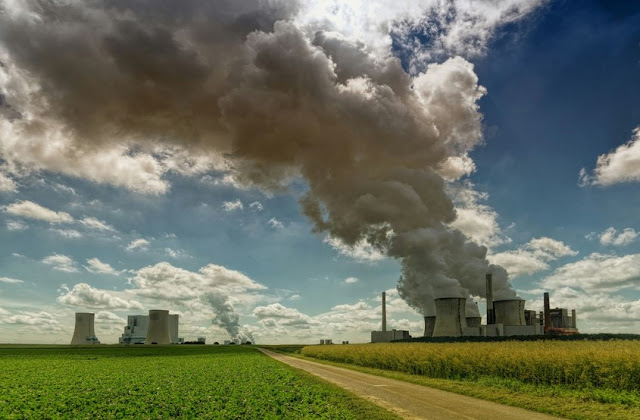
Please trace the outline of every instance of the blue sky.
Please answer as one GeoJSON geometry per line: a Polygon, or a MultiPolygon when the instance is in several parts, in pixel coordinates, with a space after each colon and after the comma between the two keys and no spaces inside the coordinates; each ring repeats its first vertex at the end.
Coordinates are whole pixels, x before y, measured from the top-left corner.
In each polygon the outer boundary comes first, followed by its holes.
{"type": "MultiPolygon", "coordinates": [[[[437,130],[432,153],[447,153],[436,162],[427,157],[420,161],[441,176],[448,200],[436,194],[422,198],[428,204],[451,200],[458,216],[454,221],[441,214],[429,228],[447,235],[457,228],[470,240],[487,247],[486,261],[506,268],[513,288],[532,309],[541,309],[542,291],[551,291],[552,305],[578,309],[578,327],[585,332],[637,332],[640,321],[640,222],[637,211],[640,204],[640,109],[640,9],[623,2],[512,1],[511,7],[483,2],[471,9],[465,2],[370,3],[367,7],[338,2],[264,4],[256,0],[245,11],[229,2],[222,12],[184,8],[184,28],[143,5],[129,14],[150,38],[165,30],[183,45],[178,54],[160,37],[145,45],[143,35],[127,39],[136,59],[108,32],[82,37],[92,18],[119,25],[125,15],[97,4],[92,15],[63,36],[44,8],[0,2],[0,70],[0,342],[69,342],[76,310],[97,313],[96,335],[104,342],[116,342],[128,315],[162,307],[181,314],[181,336],[221,341],[237,334],[270,343],[311,342],[321,338],[367,342],[370,330],[379,328],[379,292],[388,290],[390,325],[421,336],[422,316],[408,291],[395,290],[402,268],[391,234],[399,234],[402,217],[387,220],[393,229],[376,249],[365,235],[348,244],[360,222],[344,226],[355,214],[341,207],[343,188],[314,178],[317,162],[335,169],[349,141],[332,143],[333,126],[356,119],[383,103],[386,85],[400,98],[402,82],[429,92],[442,92],[454,104],[440,116],[438,102],[420,102],[437,130]],[[289,48],[297,35],[315,61],[287,62],[269,79],[302,91],[290,119],[252,129],[255,119],[264,115],[262,104],[283,97],[269,92],[277,83],[261,85],[243,99],[244,89],[257,87],[251,73],[223,72],[207,54],[226,64],[267,53],[279,59],[270,42],[289,48]],[[340,90],[352,92],[351,102],[336,102],[315,131],[295,126],[296,120],[317,122],[306,115],[305,101],[325,88],[310,76],[295,86],[287,68],[315,64],[328,59],[340,90]],[[286,162],[288,135],[314,145],[316,131],[323,134],[315,152],[323,161],[303,153],[286,162]],[[299,200],[309,192],[325,206],[326,229],[303,214],[299,200]],[[123,60],[116,71],[100,73],[91,43],[106,45],[111,62],[123,60]],[[203,82],[189,87],[185,74],[197,81],[200,69],[190,61],[189,50],[205,61],[203,82]],[[155,75],[144,63],[181,69],[176,83],[171,72],[155,75]],[[219,33],[190,19],[199,13],[220,24],[219,33]],[[37,46],[48,43],[67,54],[49,55],[37,46]],[[245,106],[255,97],[263,98],[237,114],[227,103],[245,106]],[[358,94],[364,98],[357,113],[348,113],[358,94]],[[181,93],[169,106],[159,96],[181,93]],[[197,112],[174,117],[197,102],[197,112]],[[392,67],[393,56],[400,58],[402,67],[392,67]],[[459,130],[444,139],[449,125],[459,130]],[[457,100],[467,105],[458,115],[457,100]],[[323,155],[332,146],[341,153],[323,155]]],[[[422,149],[408,141],[405,152],[391,122],[353,146],[365,155],[387,141],[384,152],[367,157],[383,166],[385,153],[411,168],[422,149]]],[[[483,297],[469,292],[471,282],[454,276],[455,267],[429,275],[452,277],[483,310],[483,297]]],[[[346,195],[361,185],[345,177],[346,195]]],[[[451,292],[433,285],[434,298],[451,292]]],[[[89,12],[86,5],[72,3],[71,10],[89,12]]],[[[426,273],[418,286],[433,287],[426,273]]],[[[366,219],[375,208],[357,214],[366,219]]],[[[366,132],[365,124],[349,133],[366,132]]]]}

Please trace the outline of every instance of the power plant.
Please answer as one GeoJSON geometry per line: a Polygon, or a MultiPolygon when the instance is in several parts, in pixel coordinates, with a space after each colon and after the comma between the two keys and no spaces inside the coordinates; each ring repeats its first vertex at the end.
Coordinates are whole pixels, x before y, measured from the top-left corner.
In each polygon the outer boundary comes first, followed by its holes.
{"type": "Polygon", "coordinates": [[[576,317],[576,311],[572,310],[570,316],[567,309],[561,308],[550,309],[548,292],[544,294],[545,310],[538,315],[537,311],[525,310],[525,300],[519,299],[493,300],[492,274],[486,274],[486,283],[487,311],[486,315],[487,323],[482,325],[480,316],[466,317],[465,312],[466,299],[457,297],[435,299],[436,316],[424,316],[424,322],[425,328],[424,337],[463,337],[467,336],[488,337],[535,335],[550,334],[577,334],[576,317]]]}
{"type": "Polygon", "coordinates": [[[371,343],[384,342],[390,342],[394,340],[398,340],[411,338],[409,331],[392,329],[391,331],[387,331],[386,312],[386,293],[382,291],[382,331],[371,331],[371,343]]]}
{"type": "MultiPolygon", "coordinates": [[[[434,299],[436,316],[424,315],[424,337],[491,337],[554,334],[577,334],[576,311],[572,310],[570,316],[568,310],[564,308],[550,308],[549,293],[544,293],[544,311],[540,312],[525,309],[525,300],[519,298],[511,299],[493,300],[493,293],[492,274],[486,274],[486,297],[487,303],[486,324],[482,324],[482,317],[475,315],[466,317],[466,298],[452,297],[434,299]]],[[[383,291],[382,296],[382,331],[371,331],[371,343],[395,341],[411,338],[408,331],[396,330],[387,331],[386,324],[386,297],[383,291]]]]}
{"type": "Polygon", "coordinates": [[[75,313],[75,326],[73,335],[70,345],[101,344],[95,335],[94,326],[95,313],[75,313]]]}
{"type": "Polygon", "coordinates": [[[178,344],[184,341],[178,337],[179,323],[179,315],[175,314],[171,314],[166,310],[150,310],[148,315],[129,315],[123,333],[119,339],[119,344],[178,344]]]}

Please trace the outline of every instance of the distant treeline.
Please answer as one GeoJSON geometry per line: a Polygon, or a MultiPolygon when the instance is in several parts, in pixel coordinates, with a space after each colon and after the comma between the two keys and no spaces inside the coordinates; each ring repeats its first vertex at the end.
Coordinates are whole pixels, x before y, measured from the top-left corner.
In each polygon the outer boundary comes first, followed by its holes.
{"type": "Polygon", "coordinates": [[[597,341],[620,340],[640,340],[640,335],[636,334],[621,334],[603,333],[601,334],[586,334],[564,335],[556,335],[552,334],[542,335],[514,336],[492,337],[477,337],[473,336],[461,337],[418,337],[400,340],[395,340],[391,342],[418,342],[441,343],[470,342],[492,342],[515,341],[543,341],[547,340],[562,341],[597,341]]]}

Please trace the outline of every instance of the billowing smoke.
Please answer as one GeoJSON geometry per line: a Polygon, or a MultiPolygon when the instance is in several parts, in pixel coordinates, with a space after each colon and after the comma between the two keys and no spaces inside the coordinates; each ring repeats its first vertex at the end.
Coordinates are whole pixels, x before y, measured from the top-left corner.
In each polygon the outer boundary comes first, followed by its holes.
{"type": "Polygon", "coordinates": [[[218,293],[209,293],[202,297],[204,301],[209,304],[215,313],[212,323],[225,329],[233,340],[238,340],[242,343],[249,341],[253,343],[255,342],[251,331],[240,326],[239,321],[239,316],[235,311],[233,307],[230,303],[228,297],[218,293]]]}
{"type": "MultiPolygon", "coordinates": [[[[286,1],[145,1],[33,2],[0,3],[0,92],[8,118],[0,119],[0,156],[11,167],[29,166],[131,187],[126,181],[100,178],[92,171],[83,171],[87,160],[124,149],[123,158],[146,157],[140,166],[156,177],[163,169],[154,165],[159,144],[164,154],[187,150],[194,156],[224,156],[236,181],[266,189],[281,189],[293,177],[303,176],[309,189],[301,200],[301,207],[316,229],[352,245],[364,239],[403,264],[398,288],[405,301],[427,315],[433,311],[433,297],[484,295],[484,275],[493,272],[496,299],[515,296],[504,269],[488,264],[486,248],[470,241],[448,225],[457,217],[441,174],[453,159],[468,159],[466,154],[482,141],[482,118],[476,102],[486,93],[469,62],[458,56],[426,65],[424,73],[408,74],[391,52],[389,35],[372,48],[321,19],[298,19],[302,5],[286,1]]],[[[227,301],[209,299],[219,315],[214,320],[235,337],[242,333],[227,301]]],[[[164,192],[163,183],[149,191],[164,192]]],[[[467,19],[468,26],[485,20],[467,19]]],[[[512,14],[521,10],[513,4],[512,14]]]]}

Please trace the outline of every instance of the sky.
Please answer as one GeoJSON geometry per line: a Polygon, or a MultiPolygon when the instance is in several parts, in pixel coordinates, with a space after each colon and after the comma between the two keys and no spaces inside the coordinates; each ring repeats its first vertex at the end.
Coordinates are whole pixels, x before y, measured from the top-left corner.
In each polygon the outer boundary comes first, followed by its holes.
{"type": "Polygon", "coordinates": [[[422,336],[423,315],[433,315],[433,298],[457,296],[467,298],[467,312],[484,314],[484,273],[493,272],[497,298],[522,297],[528,309],[542,310],[542,292],[550,292],[552,307],[576,309],[580,332],[640,333],[640,6],[624,1],[511,0],[507,1],[248,1],[184,2],[58,1],[0,1],[0,343],[68,343],[73,333],[74,312],[95,312],[97,337],[104,343],[116,343],[128,316],[162,308],[180,314],[180,336],[218,342],[234,337],[265,343],[312,343],[324,338],[364,343],[380,325],[380,292],[387,291],[388,326],[422,336]]]}

